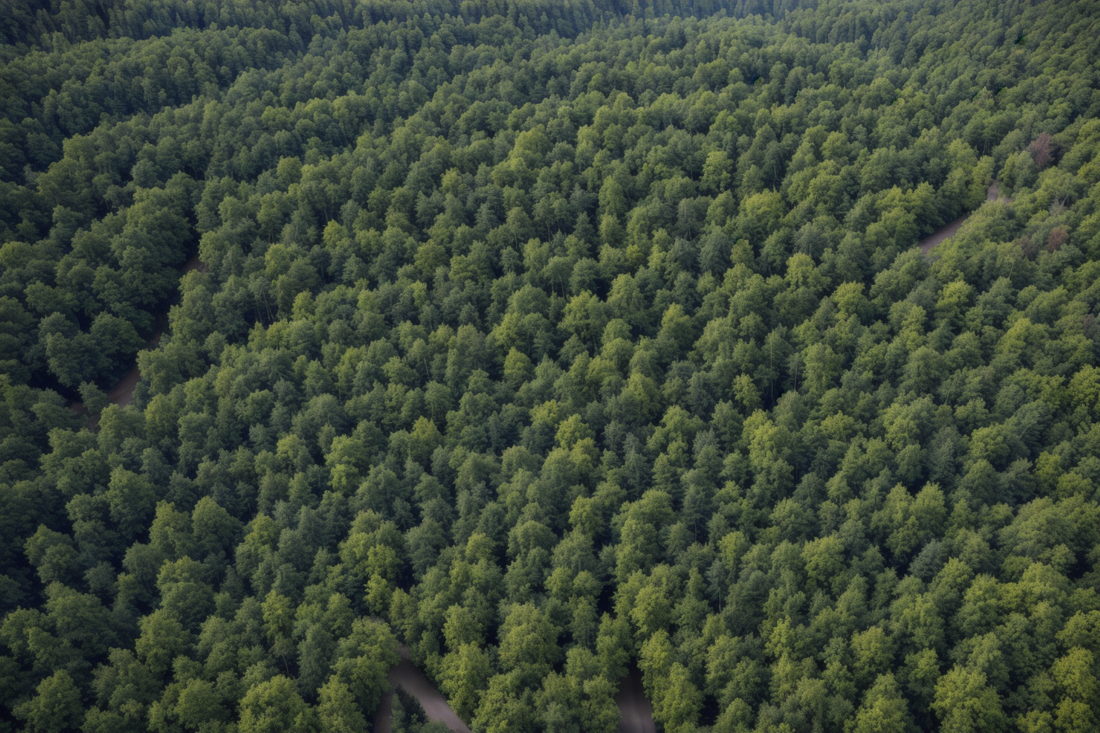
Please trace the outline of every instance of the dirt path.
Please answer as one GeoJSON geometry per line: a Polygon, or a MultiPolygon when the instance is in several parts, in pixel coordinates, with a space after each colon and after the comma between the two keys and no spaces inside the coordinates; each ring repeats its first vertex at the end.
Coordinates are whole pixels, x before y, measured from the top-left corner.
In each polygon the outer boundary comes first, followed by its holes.
{"type": "Polygon", "coordinates": [[[108,397],[111,403],[121,406],[126,406],[133,400],[133,393],[140,379],[140,372],[136,364],[130,370],[108,393],[108,397]]]}
{"type": "MultiPolygon", "coordinates": [[[[449,706],[444,696],[426,676],[421,670],[414,666],[409,657],[409,649],[403,645],[400,650],[402,660],[389,671],[388,678],[392,687],[400,687],[418,700],[423,708],[428,719],[444,723],[455,733],[470,733],[470,729],[449,706]]],[[[374,729],[377,733],[390,733],[392,722],[392,694],[385,697],[375,716],[374,729]]]]}
{"type": "Polygon", "coordinates": [[[640,673],[633,665],[621,683],[619,691],[614,698],[620,709],[620,716],[619,729],[620,733],[656,733],[656,727],[653,718],[653,708],[651,703],[645,695],[640,673]]]}
{"type": "MultiPolygon", "coordinates": [[[[388,679],[392,687],[400,687],[419,701],[430,721],[444,722],[454,733],[470,733],[470,729],[451,709],[443,695],[418,667],[410,661],[408,647],[401,646],[401,660],[389,672],[388,679]]],[[[640,673],[633,665],[622,682],[615,699],[620,711],[619,733],[656,733],[652,705],[645,695],[640,673]]],[[[386,696],[374,717],[374,731],[378,733],[391,733],[392,719],[392,693],[386,696]]]]}
{"type": "MultiPolygon", "coordinates": [[[[919,246],[922,252],[926,254],[932,249],[957,234],[962,225],[972,214],[967,214],[951,222],[919,242],[919,246]]],[[[1011,199],[1000,196],[998,183],[995,179],[987,190],[987,201],[1001,201],[1011,204],[1011,199]]]]}
{"type": "MultiPolygon", "coordinates": [[[[108,397],[111,403],[123,406],[129,405],[133,398],[133,393],[140,379],[140,372],[136,364],[108,391],[108,397]]],[[[205,265],[201,262],[196,254],[184,263],[181,269],[181,276],[191,271],[197,270],[203,272],[207,271],[205,265]]],[[[155,349],[167,328],[167,321],[165,316],[160,328],[148,341],[145,349],[155,349]]],[[[73,405],[74,409],[82,409],[83,405],[76,401],[73,405]]]]}

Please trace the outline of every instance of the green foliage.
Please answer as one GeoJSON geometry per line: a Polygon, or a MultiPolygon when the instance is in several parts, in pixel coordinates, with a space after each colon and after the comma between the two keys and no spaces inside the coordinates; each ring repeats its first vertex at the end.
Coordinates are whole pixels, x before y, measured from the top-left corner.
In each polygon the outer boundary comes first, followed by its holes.
{"type": "Polygon", "coordinates": [[[83,712],[80,691],[69,673],[61,670],[42,680],[37,688],[35,697],[17,706],[15,715],[27,721],[28,729],[37,733],[58,733],[79,727],[83,712]]]}
{"type": "MultiPolygon", "coordinates": [[[[401,644],[475,731],[615,731],[621,680],[637,671],[664,731],[1094,731],[1100,675],[1100,186],[1097,4],[1080,0],[996,3],[653,0],[199,3],[4,3],[0,39],[0,458],[0,731],[364,731],[387,694],[401,644]],[[922,254],[918,242],[963,215],[957,235],[922,254]],[[132,394],[110,389],[136,363],[143,377],[132,394]]],[[[436,731],[415,699],[396,691],[393,730],[436,731]]]]}
{"type": "Polygon", "coordinates": [[[309,730],[311,726],[310,711],[298,693],[292,680],[284,676],[280,675],[254,686],[241,698],[240,730],[244,733],[272,733],[289,730],[309,730]]]}

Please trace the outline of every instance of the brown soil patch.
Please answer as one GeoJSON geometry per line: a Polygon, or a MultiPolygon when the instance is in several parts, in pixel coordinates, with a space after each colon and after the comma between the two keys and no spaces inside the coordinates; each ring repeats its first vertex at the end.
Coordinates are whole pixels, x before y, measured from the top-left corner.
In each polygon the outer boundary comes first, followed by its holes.
{"type": "MultiPolygon", "coordinates": [[[[450,707],[442,693],[410,659],[408,647],[402,646],[400,650],[401,660],[389,671],[388,678],[392,687],[400,687],[419,701],[429,721],[445,723],[454,733],[470,733],[470,729],[450,707]]],[[[374,726],[375,733],[390,733],[392,724],[392,694],[387,694],[375,715],[374,726]]]]}
{"type": "Polygon", "coordinates": [[[614,698],[620,709],[620,716],[619,729],[620,733],[656,733],[652,704],[645,695],[640,673],[633,665],[626,676],[622,681],[619,691],[614,698]]]}
{"type": "MultiPolygon", "coordinates": [[[[963,223],[972,215],[968,214],[951,222],[919,242],[918,245],[923,253],[927,254],[938,245],[957,234],[963,223]]],[[[1011,204],[1012,199],[1000,196],[998,183],[995,179],[987,190],[987,201],[999,201],[1011,204]]]]}
{"type": "MultiPolygon", "coordinates": [[[[108,396],[111,403],[123,406],[129,405],[133,398],[133,393],[140,379],[140,372],[136,364],[108,391],[108,396]]],[[[161,338],[168,328],[167,316],[163,313],[157,320],[157,331],[146,343],[146,350],[156,348],[161,338]]],[[[197,254],[186,261],[181,268],[181,273],[185,274],[191,271],[206,272],[207,268],[205,264],[201,262],[197,254]]],[[[70,404],[70,408],[82,414],[84,410],[83,404],[77,400],[70,404]]]]}

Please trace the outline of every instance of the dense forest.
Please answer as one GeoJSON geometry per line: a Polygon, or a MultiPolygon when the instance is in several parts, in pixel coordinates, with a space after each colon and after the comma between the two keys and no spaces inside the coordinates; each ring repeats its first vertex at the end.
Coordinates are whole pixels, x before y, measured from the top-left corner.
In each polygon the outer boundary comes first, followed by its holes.
{"type": "MultiPolygon", "coordinates": [[[[619,682],[634,668],[666,733],[1091,732],[1100,725],[1100,4],[1089,0],[140,0],[0,0],[0,576],[0,731],[116,733],[368,732],[402,646],[476,733],[617,732],[619,682]],[[127,405],[113,404],[107,392],[136,362],[142,376],[127,405]],[[925,254],[917,242],[967,213],[959,233],[925,254]]],[[[393,731],[438,731],[412,696],[393,695],[393,731]]]]}

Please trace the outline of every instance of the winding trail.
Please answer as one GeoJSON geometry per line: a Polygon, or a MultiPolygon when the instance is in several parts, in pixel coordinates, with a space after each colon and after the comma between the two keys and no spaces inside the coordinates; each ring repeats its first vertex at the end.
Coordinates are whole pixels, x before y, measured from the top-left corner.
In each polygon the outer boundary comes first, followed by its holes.
{"type": "MultiPolygon", "coordinates": [[[[400,649],[401,659],[388,673],[388,680],[393,688],[400,687],[419,701],[429,721],[445,723],[453,733],[470,733],[470,729],[450,707],[442,693],[410,659],[408,647],[403,645],[400,649]]],[[[375,716],[373,730],[377,733],[391,733],[392,719],[392,693],[385,696],[375,716]]]]}
{"type": "MultiPolygon", "coordinates": [[[[127,406],[132,400],[134,391],[140,379],[140,372],[136,362],[133,367],[108,391],[108,398],[111,403],[121,406],[127,406]]],[[[187,273],[194,270],[205,272],[206,266],[201,262],[197,254],[188,259],[181,268],[181,277],[187,273]]],[[[152,349],[158,345],[161,338],[167,329],[167,316],[163,315],[163,320],[157,331],[147,342],[145,348],[152,349]]],[[[74,402],[74,407],[80,404],[74,402]]]]}
{"type": "MultiPolygon", "coordinates": [[[[444,723],[453,733],[470,733],[470,729],[449,706],[444,696],[426,676],[410,659],[408,647],[402,645],[400,649],[401,659],[389,672],[388,679],[392,688],[400,687],[419,701],[430,721],[444,723]]],[[[622,682],[615,699],[620,711],[619,733],[656,733],[652,704],[645,696],[640,673],[633,664],[622,682]]],[[[373,730],[377,733],[392,733],[392,693],[385,696],[375,715],[373,730]]]]}
{"type": "MultiPolygon", "coordinates": [[[[972,212],[949,223],[918,243],[922,253],[927,254],[934,248],[957,234],[962,225],[974,213],[972,212]]],[[[998,182],[994,180],[987,190],[987,201],[999,201],[1011,204],[1012,199],[1000,196],[998,182]]]]}
{"type": "Polygon", "coordinates": [[[632,665],[627,675],[621,682],[619,691],[614,698],[620,710],[619,733],[656,733],[652,704],[645,695],[640,673],[636,666],[632,665]]]}

